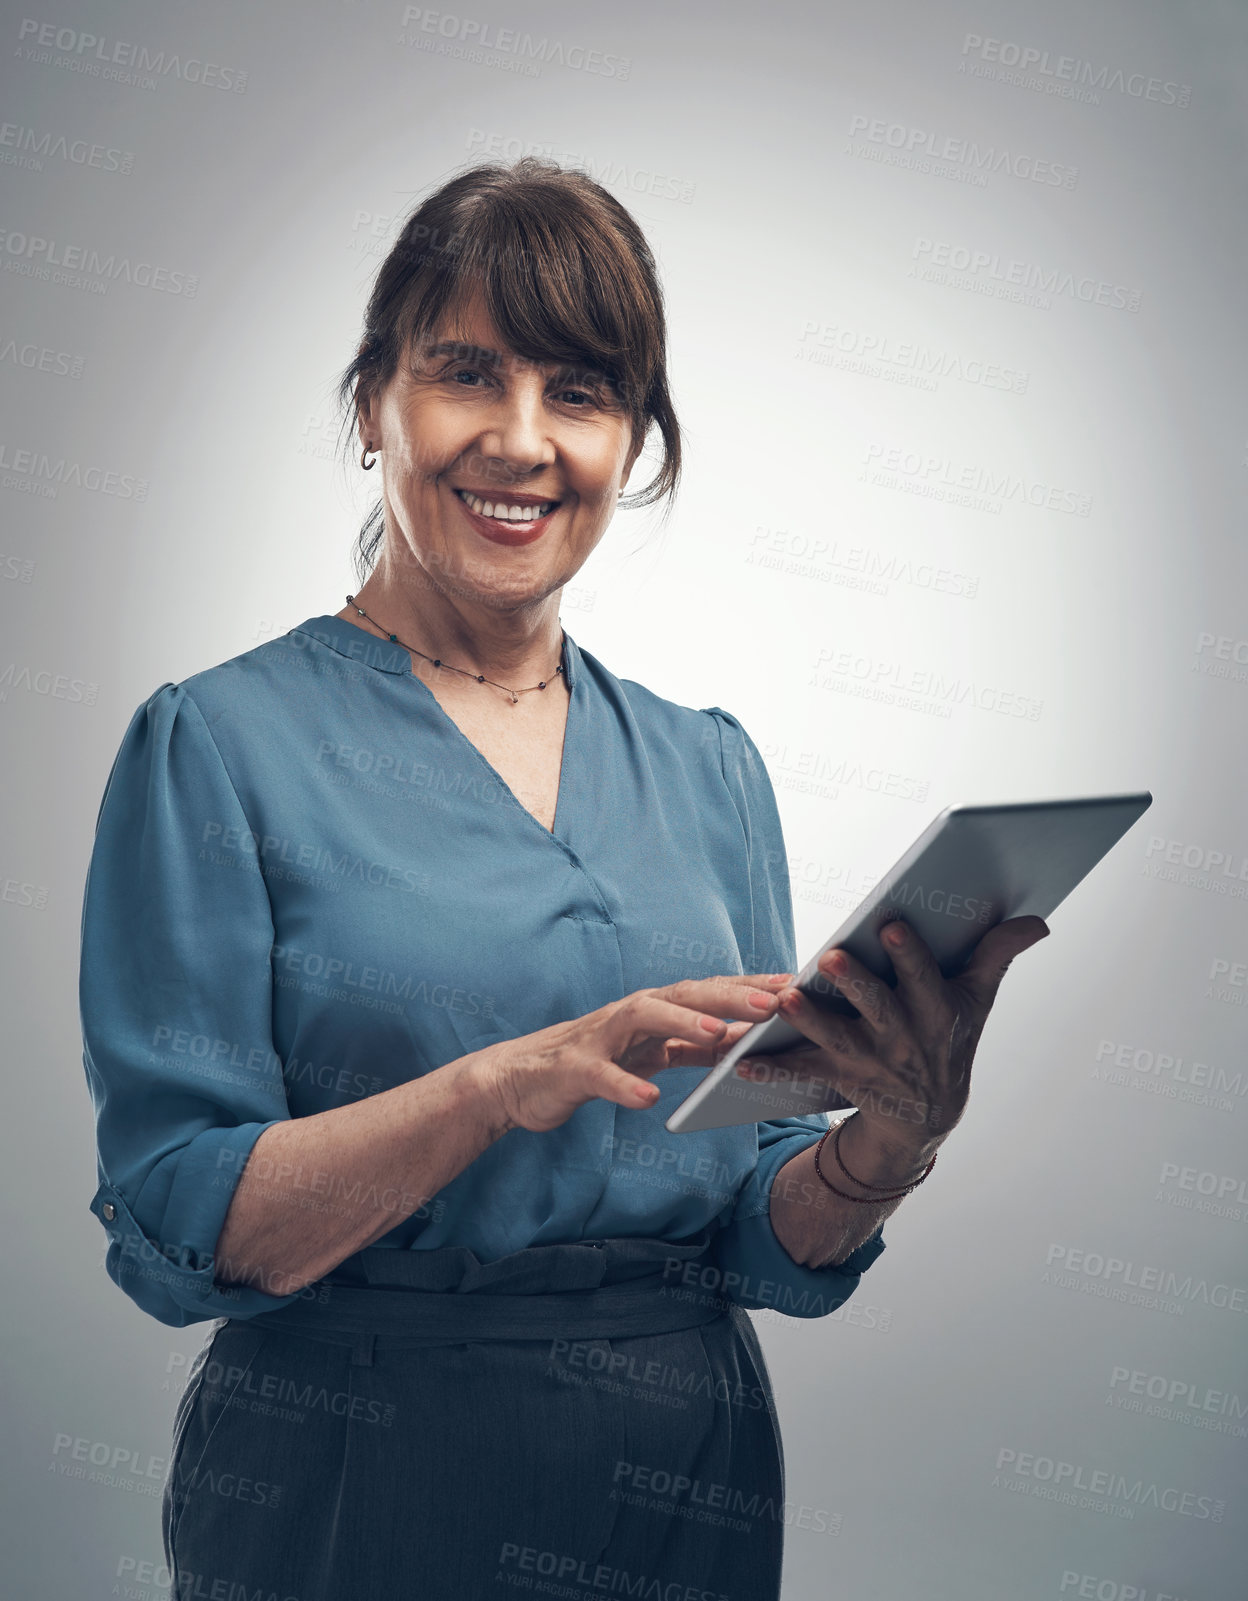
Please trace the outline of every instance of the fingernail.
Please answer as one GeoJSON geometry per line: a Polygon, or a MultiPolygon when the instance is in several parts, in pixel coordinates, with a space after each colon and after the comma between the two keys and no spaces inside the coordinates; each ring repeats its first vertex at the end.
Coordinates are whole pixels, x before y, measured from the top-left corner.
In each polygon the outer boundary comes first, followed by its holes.
{"type": "Polygon", "coordinates": [[[718,1032],[724,1025],[720,1020],[707,1017],[701,1017],[698,1022],[707,1032],[714,1033],[718,1032]]]}
{"type": "Polygon", "coordinates": [[[749,993],[748,999],[752,1006],[761,1010],[769,1008],[775,1000],[776,996],[757,990],[749,993]]]}
{"type": "Polygon", "coordinates": [[[890,926],[887,932],[887,937],[890,943],[895,946],[901,946],[905,941],[906,936],[904,929],[895,924],[890,926]]]}
{"type": "Polygon", "coordinates": [[[836,950],[825,955],[821,960],[821,966],[826,970],[834,972],[844,972],[848,964],[843,952],[836,950]]]}
{"type": "Polygon", "coordinates": [[[799,1009],[800,1003],[797,991],[793,990],[787,992],[778,999],[778,1007],[783,1012],[790,1013],[799,1009]]]}

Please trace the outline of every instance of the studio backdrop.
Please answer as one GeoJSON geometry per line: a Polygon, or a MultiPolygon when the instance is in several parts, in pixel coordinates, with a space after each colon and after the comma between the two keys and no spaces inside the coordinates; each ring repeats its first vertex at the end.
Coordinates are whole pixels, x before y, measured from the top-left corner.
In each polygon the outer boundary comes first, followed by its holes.
{"type": "MultiPolygon", "coordinates": [[[[54,1601],[166,1596],[158,1511],[175,1403],[208,1325],[173,1330],[142,1314],[106,1277],[76,987],[82,889],[103,785],[130,715],[152,692],[342,606],[373,483],[338,458],[334,382],[354,351],[372,275],[417,199],[465,164],[537,154],[587,170],[633,211],[656,251],[668,299],[675,401],[688,434],[687,474],[672,516],[622,511],[561,602],[564,629],[612,670],[684,705],[727,707],[762,748],[781,810],[803,958],[945,804],[1149,788],[1154,806],[1050,920],[1051,936],[1009,971],[979,1050],[971,1106],[929,1181],[885,1226],[886,1251],[849,1304],[823,1319],[752,1313],[774,1378],[787,1456],[785,1596],[940,1601],[1242,1601],[1245,1579],[1248,1281],[1248,569],[1245,557],[1248,10],[1234,0],[1026,6],[1009,0],[517,5],[481,0],[453,12],[383,0],[67,4],[3,16],[0,572],[5,798],[0,885],[6,1051],[5,1594],[54,1601]]],[[[682,976],[680,929],[654,929],[654,983],[682,976]]],[[[698,1515],[689,1490],[660,1484],[678,1516],[698,1515]]]]}

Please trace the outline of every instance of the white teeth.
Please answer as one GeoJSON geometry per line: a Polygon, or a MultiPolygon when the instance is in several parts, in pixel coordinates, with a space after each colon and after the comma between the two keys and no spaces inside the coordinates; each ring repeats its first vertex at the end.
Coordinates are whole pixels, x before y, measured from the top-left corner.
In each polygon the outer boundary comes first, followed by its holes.
{"type": "Polygon", "coordinates": [[[556,503],[549,502],[534,506],[508,506],[501,502],[487,502],[466,491],[456,491],[461,498],[475,513],[504,521],[530,521],[537,520],[550,512],[556,503]]]}

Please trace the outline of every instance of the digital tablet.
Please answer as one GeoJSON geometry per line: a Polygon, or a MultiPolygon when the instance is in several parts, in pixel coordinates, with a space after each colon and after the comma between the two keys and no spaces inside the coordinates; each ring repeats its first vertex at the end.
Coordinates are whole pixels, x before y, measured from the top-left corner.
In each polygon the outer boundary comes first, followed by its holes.
{"type": "MultiPolygon", "coordinates": [[[[857,1012],[816,967],[820,956],[832,947],[842,947],[877,976],[891,983],[894,968],[878,936],[884,924],[900,917],[929,945],[947,979],[962,971],[983,933],[1001,920],[1029,914],[1047,918],[1152,803],[1148,791],[1100,796],[984,805],[953,805],[944,810],[798,973],[794,984],[823,1007],[857,1017],[857,1012]]],[[[672,1132],[694,1131],[838,1109],[849,1105],[830,1085],[802,1078],[785,1066],[783,1052],[808,1040],[777,1014],[753,1026],[667,1118],[665,1127],[672,1132]],[[742,1078],[735,1069],[742,1057],[779,1056],[767,1081],[742,1078]]]]}

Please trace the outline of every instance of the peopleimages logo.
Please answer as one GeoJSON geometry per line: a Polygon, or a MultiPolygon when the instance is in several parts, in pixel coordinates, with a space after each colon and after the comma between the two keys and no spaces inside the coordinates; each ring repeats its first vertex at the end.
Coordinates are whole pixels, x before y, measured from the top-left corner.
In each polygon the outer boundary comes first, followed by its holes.
{"type": "Polygon", "coordinates": [[[1036,296],[1040,305],[1048,305],[1048,297],[1064,296],[1087,303],[1136,312],[1141,308],[1140,291],[1086,274],[1078,274],[1063,267],[1004,257],[996,252],[919,236],[912,247],[912,258],[919,264],[911,271],[919,280],[973,288],[979,292],[1009,298],[1036,296]]]}
{"type": "Polygon", "coordinates": [[[1089,516],[1093,499],[1089,493],[1036,480],[1023,474],[963,462],[936,454],[883,443],[869,444],[860,477],[889,488],[891,477],[936,489],[948,489],[983,499],[983,509],[999,510],[1003,504],[1024,505],[1081,517],[1089,516]]]}
{"type": "Polygon", "coordinates": [[[628,1460],[616,1460],[611,1499],[627,1499],[630,1504],[646,1506],[645,1496],[666,1498],[666,1502],[650,1502],[651,1509],[686,1514],[692,1510],[699,1514],[697,1521],[724,1522],[712,1515],[718,1511],[733,1515],[741,1532],[748,1532],[753,1519],[761,1517],[817,1532],[840,1533],[841,1517],[825,1509],[793,1504],[787,1500],[778,1505],[771,1496],[764,1497],[756,1490],[747,1493],[738,1487],[628,1460]]]}
{"type": "Polygon", "coordinates": [[[1192,842],[1167,839],[1161,836],[1151,836],[1145,854],[1145,876],[1180,883],[1188,887],[1203,889],[1221,894],[1248,898],[1248,855],[1235,855],[1232,850],[1210,847],[1192,842]]]}
{"type": "Polygon", "coordinates": [[[1235,1098],[1243,1098],[1248,1091],[1248,1075],[1241,1069],[1232,1073],[1220,1066],[1129,1043],[1101,1040],[1097,1045],[1093,1078],[1114,1085],[1131,1084],[1145,1092],[1225,1111],[1235,1110],[1235,1098]]]}
{"type": "Polygon", "coordinates": [[[943,717],[951,717],[953,707],[966,705],[995,714],[1039,721],[1044,703],[992,685],[959,677],[948,678],[939,670],[909,667],[894,660],[855,654],[853,650],[837,650],[823,646],[813,666],[809,685],[943,717]]]}
{"type": "MultiPolygon", "coordinates": [[[[253,1601],[256,1593],[248,1583],[180,1567],[172,1568],[164,1563],[124,1555],[119,1558],[116,1577],[127,1582],[124,1590],[115,1587],[112,1593],[130,1596],[154,1596],[156,1591],[168,1592],[178,1585],[178,1593],[204,1601],[253,1601]]],[[[264,1601],[301,1601],[295,1594],[279,1596],[278,1592],[269,1591],[264,1601]]]]}
{"type": "Polygon", "coordinates": [[[1091,62],[1077,57],[1061,55],[1039,47],[968,33],[963,38],[961,70],[974,61],[998,65],[1053,82],[1055,87],[1064,84],[1087,90],[1119,93],[1131,98],[1184,108],[1190,104],[1191,86],[1091,62]]]}
{"type": "Polygon", "coordinates": [[[1238,1174],[1225,1174],[1210,1170],[1201,1170],[1169,1161],[1162,1161],[1156,1199],[1188,1209],[1241,1222],[1248,1212],[1248,1179],[1238,1174]]]}
{"type": "Polygon", "coordinates": [[[111,282],[120,281],[192,299],[198,288],[198,277],[148,262],[101,253],[92,246],[68,245],[17,230],[0,230],[0,253],[4,255],[3,269],[39,279],[105,294],[111,282]]]}
{"type": "Polygon", "coordinates": [[[1012,368],[1000,363],[971,358],[940,348],[934,349],[912,339],[899,339],[892,335],[808,319],[802,323],[798,357],[816,364],[839,366],[848,371],[862,371],[873,377],[891,371],[915,379],[917,387],[935,391],[939,379],[950,378],[976,386],[1023,395],[1027,389],[1031,372],[1012,368]]]}
{"type": "Polygon", "coordinates": [[[1237,638],[1227,635],[1218,635],[1202,630],[1197,637],[1192,670],[1211,676],[1239,682],[1248,682],[1248,638],[1237,638]]]}
{"type": "Polygon", "coordinates": [[[926,801],[930,779],[913,777],[879,767],[867,766],[840,755],[835,755],[809,748],[798,749],[772,742],[761,747],[764,761],[775,785],[819,794],[826,799],[835,799],[843,787],[908,801],[926,801]]]}
{"type": "Polygon", "coordinates": [[[85,357],[27,341],[19,345],[16,339],[8,336],[0,336],[0,362],[56,376],[63,376],[75,379],[82,377],[85,365],[85,357]]]}
{"type": "Polygon", "coordinates": [[[1237,1393],[1218,1390],[1186,1377],[1178,1378],[1120,1366],[1113,1366],[1110,1380],[1110,1393],[1116,1405],[1143,1415],[1187,1424],[1199,1428],[1244,1438],[1248,1431],[1239,1425],[1248,1417],[1248,1401],[1237,1393]]]}
{"type": "Polygon", "coordinates": [[[1210,963],[1209,981],[1201,997],[1215,1000],[1240,1007],[1248,1005],[1248,961],[1236,961],[1223,957],[1214,957],[1210,963]]]}
{"type": "Polygon", "coordinates": [[[745,564],[798,577],[808,577],[886,596],[890,582],[902,582],[930,592],[973,600],[978,592],[978,577],[962,574],[950,569],[860,545],[843,545],[839,539],[758,525],[750,539],[745,564]]]}
{"type": "Polygon", "coordinates": [[[1064,1570],[1059,1587],[1059,1595],[1074,1598],[1078,1601],[1187,1601],[1187,1598],[1166,1590],[1151,1591],[1145,1587],[1111,1578],[1064,1570]]]}
{"type": "Polygon", "coordinates": [[[418,44],[422,49],[438,48],[441,53],[460,55],[488,64],[487,51],[499,58],[512,58],[519,68],[527,68],[529,75],[540,75],[540,67],[533,64],[564,66],[607,78],[628,79],[632,59],[545,37],[539,39],[511,28],[495,28],[492,23],[407,4],[402,11],[400,43],[418,44]],[[422,34],[430,36],[427,44],[418,37],[422,34]],[[439,38],[443,45],[434,46],[439,38]]]}
{"type": "Polygon", "coordinates": [[[992,174],[1004,173],[1009,177],[1072,190],[1078,182],[1078,168],[1041,159],[992,144],[981,146],[976,140],[949,136],[940,137],[925,129],[854,113],[849,124],[850,143],[847,154],[867,154],[866,150],[854,150],[854,138],[860,138],[881,150],[902,155],[919,164],[919,170],[939,173],[942,165],[962,169],[971,181],[981,187],[992,174]]]}
{"type": "Polygon", "coordinates": [[[1222,1499],[1139,1479],[1106,1469],[1096,1469],[1010,1448],[1001,1448],[997,1455],[993,1483],[996,1487],[1015,1488],[1003,1479],[1004,1474],[1029,1482],[1028,1488],[1048,1498],[1088,1510],[1111,1511],[1119,1516],[1134,1517],[1134,1507],[1151,1508],[1218,1523],[1222,1522],[1227,1504],[1222,1499]]]}
{"type": "Polygon", "coordinates": [[[59,488],[77,488],[141,502],[146,500],[150,487],[147,479],[94,464],[86,464],[21,446],[10,446],[9,442],[0,440],[0,483],[6,488],[16,488],[55,499],[59,488]]]}
{"type": "Polygon", "coordinates": [[[249,74],[239,69],[205,61],[197,57],[149,49],[146,45],[116,40],[37,19],[23,18],[19,25],[19,56],[30,62],[66,68],[90,76],[146,89],[155,88],[158,79],[169,77],[225,92],[244,93],[249,74]]]}
{"type": "Polygon", "coordinates": [[[32,670],[29,665],[20,665],[12,661],[0,668],[0,703],[7,701],[9,689],[23,689],[28,692],[61,700],[93,706],[97,700],[99,687],[97,683],[73,678],[66,674],[54,674],[49,670],[32,670]]]}
{"type": "Polygon", "coordinates": [[[105,146],[82,139],[69,139],[66,135],[40,131],[18,124],[0,122],[0,161],[42,171],[44,159],[55,159],[98,170],[128,174],[133,170],[133,152],[105,146]]]}
{"type": "Polygon", "coordinates": [[[1116,1256],[1053,1243],[1048,1249],[1042,1282],[1055,1284],[1060,1287],[1085,1289],[1106,1298],[1146,1305],[1168,1298],[1181,1307],[1182,1302],[1203,1304],[1241,1314],[1248,1310],[1248,1291],[1244,1286],[1215,1282],[1155,1266],[1141,1266],[1116,1256]]]}

